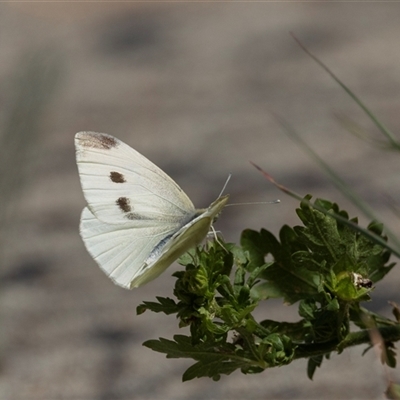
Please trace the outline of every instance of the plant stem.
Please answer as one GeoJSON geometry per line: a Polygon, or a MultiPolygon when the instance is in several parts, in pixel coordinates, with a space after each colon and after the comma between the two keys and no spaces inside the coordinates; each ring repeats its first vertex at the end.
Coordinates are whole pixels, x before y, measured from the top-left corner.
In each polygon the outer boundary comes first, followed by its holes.
{"type": "MultiPolygon", "coordinates": [[[[349,333],[345,339],[341,342],[333,341],[323,343],[309,344],[300,344],[295,351],[294,359],[314,357],[314,356],[323,355],[335,351],[340,352],[346,348],[362,344],[371,344],[371,329],[368,329],[357,332],[349,333]]],[[[396,325],[394,326],[390,326],[378,328],[376,329],[381,336],[384,342],[396,341],[400,341],[400,325],[396,325]]]]}

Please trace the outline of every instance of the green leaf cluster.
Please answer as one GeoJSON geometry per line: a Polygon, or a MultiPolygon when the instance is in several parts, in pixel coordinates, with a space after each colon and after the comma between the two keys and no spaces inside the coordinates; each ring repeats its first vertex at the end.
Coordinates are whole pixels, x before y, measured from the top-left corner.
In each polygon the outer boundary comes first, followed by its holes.
{"type": "Polygon", "coordinates": [[[332,351],[343,351],[346,347],[362,343],[371,343],[367,332],[372,328],[381,329],[382,336],[387,334],[385,362],[390,366],[395,366],[394,341],[400,339],[400,325],[398,319],[392,320],[373,313],[361,306],[361,302],[369,301],[374,285],[392,269],[395,263],[389,263],[390,251],[382,244],[387,238],[382,234],[383,226],[375,222],[369,224],[366,235],[362,229],[354,229],[358,219],[349,219],[348,215],[335,204],[325,200],[317,200],[312,205],[310,196],[306,196],[296,211],[303,225],[293,227],[283,226],[277,239],[271,232],[263,229],[259,232],[246,229],[242,234],[240,246],[216,241],[206,247],[194,249],[179,259],[186,269],[173,274],[177,278],[174,290],[175,299],[158,297],[156,302],[145,302],[138,307],[139,314],[147,310],[177,315],[180,327],[188,327],[190,335],[175,335],[173,340],[161,339],[148,341],[143,344],[156,351],[164,353],[170,358],[190,358],[196,361],[183,375],[184,380],[207,376],[217,381],[222,374],[229,374],[238,369],[243,373],[258,373],[268,368],[285,365],[300,357],[308,359],[308,375],[311,379],[316,369],[332,351]],[[282,298],[286,304],[297,304],[300,321],[293,323],[268,320],[256,321],[252,313],[258,305],[271,298],[282,298]],[[355,325],[360,331],[352,332],[350,327],[355,325]]]}
{"type": "Polygon", "coordinates": [[[191,336],[175,335],[173,341],[164,339],[147,341],[143,345],[167,354],[169,358],[185,357],[194,359],[198,362],[188,369],[183,376],[184,380],[205,376],[218,380],[221,374],[229,374],[239,368],[244,373],[253,373],[260,372],[266,368],[289,363],[294,355],[294,348],[289,338],[269,331],[255,321],[251,313],[259,302],[251,297],[251,289],[257,281],[257,277],[267,266],[263,265],[248,273],[246,267],[248,260],[241,249],[231,244],[222,244],[215,242],[206,250],[196,249],[181,257],[180,262],[187,267],[184,271],[179,271],[173,275],[177,278],[174,293],[177,300],[157,297],[158,302],[144,302],[137,310],[139,314],[147,310],[169,314],[176,313],[180,327],[189,326],[191,336]],[[233,267],[235,268],[232,281],[230,277],[233,267]]]}

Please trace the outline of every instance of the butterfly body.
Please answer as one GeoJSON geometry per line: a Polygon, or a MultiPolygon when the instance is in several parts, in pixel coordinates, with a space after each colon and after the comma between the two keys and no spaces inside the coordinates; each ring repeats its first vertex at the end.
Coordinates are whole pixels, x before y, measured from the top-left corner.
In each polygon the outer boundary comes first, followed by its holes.
{"type": "Polygon", "coordinates": [[[152,280],[162,273],[170,264],[189,249],[197,245],[205,238],[214,220],[228,201],[228,196],[219,197],[207,209],[196,209],[191,201],[179,186],[164,172],[142,155],[118,139],[106,134],[91,132],[80,132],[75,135],[76,158],[83,192],[88,205],[82,212],[80,230],[86,248],[102,269],[116,284],[129,289],[140,286],[152,280]]]}

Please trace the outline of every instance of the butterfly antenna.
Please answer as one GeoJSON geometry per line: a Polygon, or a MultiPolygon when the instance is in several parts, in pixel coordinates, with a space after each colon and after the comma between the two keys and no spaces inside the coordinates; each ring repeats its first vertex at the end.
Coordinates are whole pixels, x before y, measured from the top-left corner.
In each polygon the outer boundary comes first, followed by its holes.
{"type": "Polygon", "coordinates": [[[227,179],[218,197],[219,198],[221,197],[225,190],[229,181],[230,181],[232,174],[229,174],[227,179]]]}
{"type": "Polygon", "coordinates": [[[259,202],[255,202],[237,203],[230,203],[225,205],[225,207],[232,206],[252,205],[259,205],[272,204],[276,204],[281,202],[280,199],[275,199],[277,200],[269,201],[259,202]]]}

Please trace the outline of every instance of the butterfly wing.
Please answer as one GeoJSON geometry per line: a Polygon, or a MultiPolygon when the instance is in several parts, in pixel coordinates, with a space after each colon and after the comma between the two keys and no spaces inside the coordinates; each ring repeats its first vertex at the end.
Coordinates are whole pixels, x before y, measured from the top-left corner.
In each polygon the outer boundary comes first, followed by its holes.
{"type": "Polygon", "coordinates": [[[81,132],[75,135],[76,156],[83,192],[88,204],[81,216],[80,232],[88,251],[107,275],[117,284],[125,288],[138,287],[157,277],[177,258],[190,248],[202,241],[207,234],[214,218],[227,202],[227,196],[218,199],[206,210],[196,210],[190,200],[178,185],[166,174],[146,158],[124,143],[110,135],[91,132],[81,132]]]}
{"type": "Polygon", "coordinates": [[[228,201],[228,196],[224,196],[219,198],[210,205],[208,209],[203,210],[199,210],[199,215],[194,218],[178,230],[178,231],[154,248],[146,261],[146,265],[142,268],[143,273],[130,283],[130,288],[138,287],[154,279],[161,274],[164,270],[189,249],[199,244],[207,235],[214,220],[228,201]]]}
{"type": "Polygon", "coordinates": [[[128,289],[140,286],[154,279],[158,276],[181,255],[189,249],[202,241],[207,234],[214,218],[222,210],[228,199],[227,195],[216,200],[208,209],[199,211],[195,217],[183,226],[175,226],[171,229],[162,229],[161,226],[139,228],[126,223],[118,225],[105,223],[96,218],[87,207],[83,210],[81,219],[80,232],[88,251],[106,274],[117,284],[128,289]]]}
{"type": "Polygon", "coordinates": [[[167,237],[173,235],[180,226],[167,227],[163,226],[145,227],[141,227],[131,223],[119,224],[108,224],[100,221],[86,206],[82,213],[80,227],[80,232],[86,247],[88,251],[104,272],[117,284],[125,288],[130,288],[132,283],[136,281],[144,273],[147,268],[146,261],[153,250],[167,237]]]}
{"type": "Polygon", "coordinates": [[[177,184],[159,168],[145,157],[118,139],[110,135],[92,132],[80,132],[75,135],[76,158],[83,192],[91,212],[100,220],[112,224],[130,221],[157,221],[174,222],[184,220],[196,212],[192,202],[177,184]]]}

